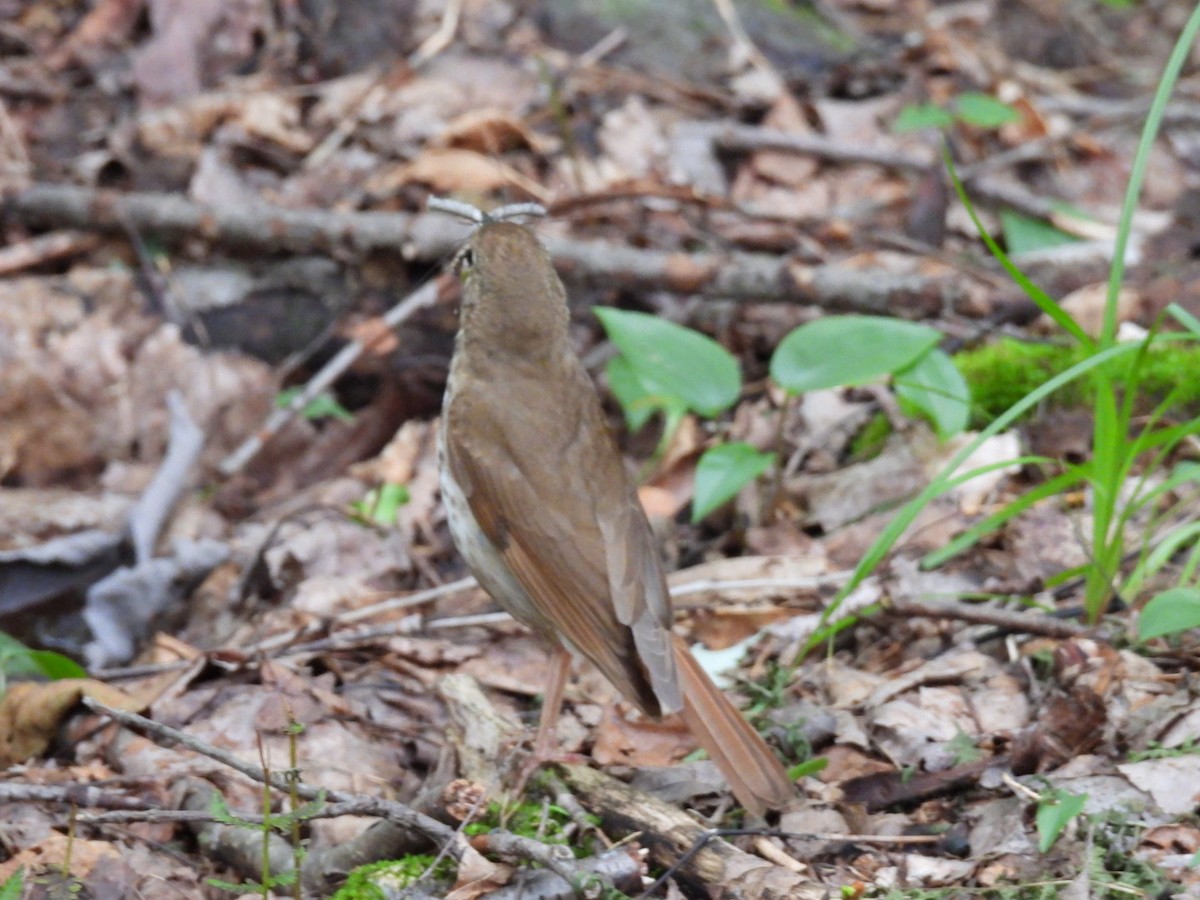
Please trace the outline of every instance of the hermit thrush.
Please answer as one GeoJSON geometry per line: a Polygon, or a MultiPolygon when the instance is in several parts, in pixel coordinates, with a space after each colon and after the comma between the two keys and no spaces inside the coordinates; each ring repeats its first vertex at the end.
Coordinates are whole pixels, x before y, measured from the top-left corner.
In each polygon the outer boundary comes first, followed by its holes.
{"type": "Polygon", "coordinates": [[[477,580],[494,599],[556,649],[534,757],[549,755],[571,652],[589,659],[632,702],[652,717],[679,712],[696,740],[718,764],[740,802],[753,814],[785,804],[794,788],[773,752],[701,668],[672,627],[669,594],[654,537],[612,437],[593,384],[570,344],[565,290],[537,237],[524,226],[479,214],[481,225],[456,257],[455,267],[463,282],[460,323],[445,396],[438,444],[442,490],[452,537],[477,580]]]}

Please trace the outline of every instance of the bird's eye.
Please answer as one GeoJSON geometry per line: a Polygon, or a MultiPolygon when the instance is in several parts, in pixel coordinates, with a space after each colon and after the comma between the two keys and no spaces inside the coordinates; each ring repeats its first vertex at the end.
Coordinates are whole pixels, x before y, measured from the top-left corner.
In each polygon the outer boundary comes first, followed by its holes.
{"type": "Polygon", "coordinates": [[[455,257],[453,265],[453,269],[458,277],[463,278],[473,269],[475,261],[473,249],[469,245],[462,248],[455,257]]]}

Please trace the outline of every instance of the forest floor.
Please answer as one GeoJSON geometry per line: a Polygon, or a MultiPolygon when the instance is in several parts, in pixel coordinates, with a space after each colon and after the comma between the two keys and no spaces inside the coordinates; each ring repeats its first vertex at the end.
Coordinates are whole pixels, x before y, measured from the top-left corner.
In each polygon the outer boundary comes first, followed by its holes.
{"type": "MultiPolygon", "coordinates": [[[[683,0],[674,3],[483,0],[0,1],[0,674],[0,885],[0,896],[215,897],[239,893],[293,896],[286,874],[299,862],[305,896],[330,897],[360,863],[402,859],[387,889],[347,888],[341,896],[543,897],[648,895],[658,897],[1200,897],[1200,706],[1197,702],[1195,398],[1199,357],[1185,347],[1157,382],[1122,381],[1129,414],[1107,433],[1094,389],[1050,396],[983,436],[1003,408],[1052,375],[1023,353],[1106,340],[1106,296],[1121,208],[1150,101],[1192,8],[1188,3],[683,0]],[[425,206],[433,195],[490,207],[534,201],[549,213],[536,223],[571,297],[573,340],[599,387],[670,571],[678,630],[796,774],[798,802],[761,822],[746,821],[679,721],[643,717],[588,665],[576,665],[557,733],[564,760],[510,796],[546,681],[548,651],[471,582],[447,530],[437,482],[437,419],[457,322],[458,285],[446,267],[469,227],[425,206]],[[785,337],[822,316],[883,317],[931,326],[973,393],[969,413],[930,420],[894,378],[789,392],[771,361],[785,337]],[[641,422],[616,399],[613,346],[592,310],[599,305],[648,312],[708,335],[736,359],[741,380],[724,408],[641,422]],[[743,441],[766,467],[704,516],[691,516],[704,451],[743,441]],[[1079,327],[1071,337],[988,253],[946,170],[945,147],[983,226],[1079,327]],[[1172,626],[1154,632],[1141,612],[1165,591],[1186,602],[1172,626]],[[960,465],[989,471],[939,492],[927,487],[960,465]],[[1001,518],[951,555],[932,556],[993,515],[1001,518]],[[1174,438],[1136,451],[1137,436],[1178,424],[1174,438]],[[1096,546],[1098,508],[1120,513],[1096,546]],[[22,648],[61,651],[85,672],[22,648]],[[1120,447],[1130,465],[1101,477],[1120,447]]],[[[1146,163],[1111,321],[1135,337],[1200,313],[1200,79],[1187,62],[1146,163]]]]}

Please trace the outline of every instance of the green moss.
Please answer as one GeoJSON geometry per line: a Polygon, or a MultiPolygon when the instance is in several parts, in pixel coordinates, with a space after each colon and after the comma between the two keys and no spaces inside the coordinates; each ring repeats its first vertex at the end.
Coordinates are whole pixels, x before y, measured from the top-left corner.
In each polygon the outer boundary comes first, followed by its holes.
{"type": "MultiPolygon", "coordinates": [[[[433,866],[436,857],[426,854],[416,854],[397,860],[382,861],[358,867],[350,873],[345,883],[332,896],[331,900],[382,900],[413,884],[433,866]]],[[[434,867],[429,877],[449,884],[452,880],[454,872],[453,860],[444,856],[434,867]]]]}
{"type": "MultiPolygon", "coordinates": [[[[1044,382],[1086,359],[1086,351],[1082,347],[1023,342],[1010,338],[1001,339],[957,354],[954,361],[970,386],[976,425],[987,424],[1044,382]]],[[[1115,361],[1111,371],[1118,391],[1133,384],[1143,399],[1138,404],[1139,411],[1148,412],[1170,396],[1173,403],[1195,410],[1200,406],[1200,350],[1191,342],[1155,343],[1144,355],[1135,354],[1115,361]]],[[[1085,377],[1071,383],[1054,395],[1050,402],[1059,407],[1091,406],[1091,382],[1085,377]]]]}
{"type": "MultiPolygon", "coordinates": [[[[560,807],[531,801],[520,801],[507,803],[491,802],[478,820],[467,825],[464,830],[467,835],[485,834],[498,828],[507,830],[517,835],[534,838],[545,843],[569,845],[572,839],[567,830],[572,821],[568,813],[560,807]]],[[[575,848],[578,855],[585,855],[591,848],[575,848]]],[[[592,824],[598,825],[600,820],[596,819],[592,824]]]]}

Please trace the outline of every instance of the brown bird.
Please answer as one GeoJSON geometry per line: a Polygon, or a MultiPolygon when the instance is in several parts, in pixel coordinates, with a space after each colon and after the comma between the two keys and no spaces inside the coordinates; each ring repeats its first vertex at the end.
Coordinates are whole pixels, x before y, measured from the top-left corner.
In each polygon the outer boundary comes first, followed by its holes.
{"type": "Polygon", "coordinates": [[[571,651],[591,661],[632,702],[652,717],[680,711],[692,735],[716,762],[741,804],[755,816],[786,803],[795,792],[784,768],[760,736],[704,672],[681,639],[674,634],[667,583],[651,529],[609,429],[592,381],[571,347],[565,291],[544,248],[527,227],[479,215],[482,224],[459,253],[454,267],[464,283],[459,328],[445,396],[439,440],[442,491],[452,537],[482,587],[517,619],[545,638],[556,650],[535,747],[535,761],[549,758],[571,651]]]}

